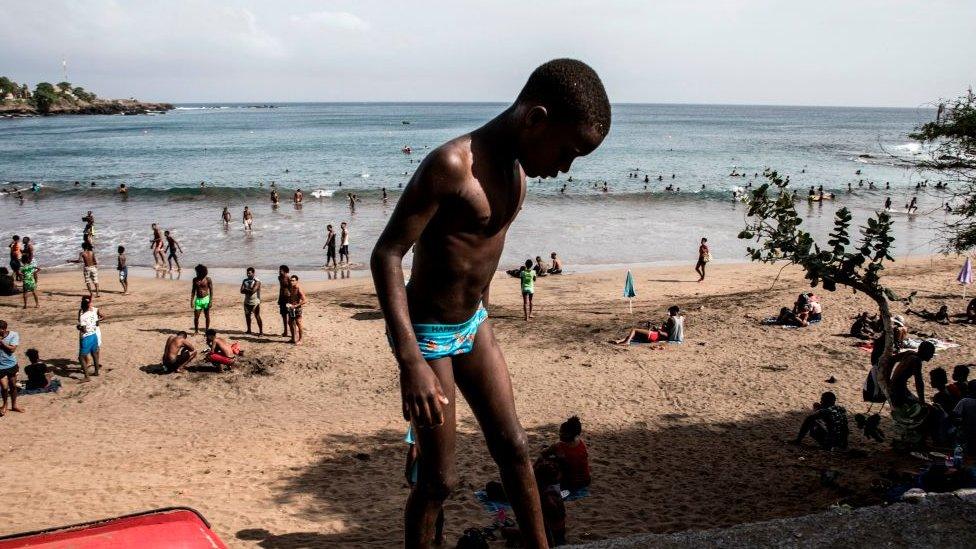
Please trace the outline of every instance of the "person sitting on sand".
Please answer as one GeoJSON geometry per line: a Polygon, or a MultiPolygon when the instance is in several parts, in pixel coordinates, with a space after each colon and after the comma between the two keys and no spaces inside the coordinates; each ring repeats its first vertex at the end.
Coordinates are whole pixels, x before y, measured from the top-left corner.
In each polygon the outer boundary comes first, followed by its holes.
{"type": "Polygon", "coordinates": [[[659,341],[666,341],[674,343],[679,343],[683,342],[683,323],[684,317],[679,314],[679,307],[673,306],[668,309],[669,317],[659,328],[654,329],[650,321],[642,324],[648,329],[635,328],[624,338],[612,342],[619,345],[629,345],[635,338],[639,338],[646,342],[652,343],[659,341]]]}
{"type": "Polygon", "coordinates": [[[562,488],[572,491],[587,487],[591,484],[591,474],[589,462],[587,445],[581,436],[582,430],[581,422],[578,416],[574,416],[561,424],[559,431],[559,441],[543,451],[542,457],[554,459],[560,466],[562,488]]]}
{"type": "MultiPolygon", "coordinates": [[[[566,511],[561,492],[559,466],[553,461],[541,457],[533,466],[533,470],[539,495],[546,540],[550,548],[566,544],[566,511]]],[[[522,534],[518,526],[511,526],[503,525],[499,531],[509,547],[519,547],[523,546],[522,534]]],[[[463,545],[459,542],[457,547],[461,549],[463,545]]]]}
{"type": "Polygon", "coordinates": [[[187,364],[196,358],[197,352],[186,331],[181,331],[176,334],[169,336],[164,346],[164,352],[162,358],[162,365],[167,373],[180,372],[184,371],[187,364]]]}
{"type": "Polygon", "coordinates": [[[931,370],[929,374],[929,378],[930,384],[935,392],[931,399],[933,405],[937,406],[947,413],[951,412],[960,399],[948,392],[948,376],[944,368],[938,367],[931,370]]]}
{"type": "Polygon", "coordinates": [[[24,372],[27,377],[25,389],[29,390],[38,390],[47,388],[50,384],[52,380],[52,375],[48,370],[48,365],[40,361],[38,350],[32,348],[27,350],[25,354],[31,363],[25,367],[24,372]]]}
{"type": "Polygon", "coordinates": [[[805,310],[795,314],[795,312],[786,307],[782,307],[775,321],[775,325],[799,327],[805,327],[809,325],[807,321],[807,313],[805,310]]]}
{"type": "Polygon", "coordinates": [[[968,365],[960,364],[953,368],[952,376],[953,383],[948,384],[946,389],[953,398],[960,399],[970,396],[976,396],[976,395],[969,395],[968,386],[968,378],[970,374],[970,369],[968,365]]]}
{"type": "Polygon", "coordinates": [[[968,323],[976,323],[976,298],[972,298],[968,304],[966,310],[966,317],[965,321],[968,323]]]}
{"type": "Polygon", "coordinates": [[[849,428],[846,409],[836,405],[836,395],[829,391],[822,394],[819,402],[814,404],[815,412],[806,417],[802,424],[797,437],[790,442],[798,445],[802,443],[803,438],[808,434],[825,450],[835,449],[846,449],[848,445],[849,428]]]}
{"type": "Polygon", "coordinates": [[[871,318],[867,312],[861,312],[855,319],[849,330],[850,336],[863,340],[872,340],[875,336],[875,332],[872,325],[873,323],[871,318]]]}
{"type": "Polygon", "coordinates": [[[562,274],[562,265],[561,261],[557,256],[557,252],[551,252],[550,256],[552,261],[552,266],[548,270],[548,274],[552,274],[554,275],[558,274],[562,274]]]}
{"type": "Polygon", "coordinates": [[[16,288],[14,277],[10,275],[10,273],[7,267],[0,267],[0,296],[9,296],[16,295],[18,292],[16,288]]]}
{"type": "Polygon", "coordinates": [[[548,265],[542,260],[541,256],[536,256],[535,260],[535,264],[533,267],[537,277],[543,277],[548,275],[548,265]]]}
{"type": "Polygon", "coordinates": [[[205,333],[206,342],[210,350],[205,354],[205,359],[216,366],[222,371],[225,365],[231,370],[237,356],[243,356],[244,352],[240,347],[239,343],[235,342],[231,343],[224,339],[218,337],[216,329],[207,329],[205,333]]]}
{"type": "Polygon", "coordinates": [[[813,323],[820,322],[822,319],[822,305],[820,302],[818,297],[811,294],[809,296],[809,301],[807,305],[807,323],[813,323]]]}
{"type": "Polygon", "coordinates": [[[968,455],[976,455],[976,379],[969,382],[968,388],[969,396],[960,400],[953,410],[953,414],[958,423],[958,428],[957,435],[968,455]]]}

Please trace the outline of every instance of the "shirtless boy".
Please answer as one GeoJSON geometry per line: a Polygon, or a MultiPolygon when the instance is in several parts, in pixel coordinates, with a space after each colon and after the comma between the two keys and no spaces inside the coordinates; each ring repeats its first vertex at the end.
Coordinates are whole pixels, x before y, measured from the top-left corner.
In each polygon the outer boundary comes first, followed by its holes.
{"type": "Polygon", "coordinates": [[[184,370],[187,364],[196,358],[197,352],[185,331],[181,331],[176,334],[168,337],[164,347],[164,351],[162,359],[162,363],[166,371],[170,373],[184,370]]]}
{"type": "Polygon", "coordinates": [[[481,426],[512,505],[527,547],[547,546],[539,497],[532,469],[526,435],[517,418],[508,368],[481,303],[503,249],[505,236],[523,201],[526,177],[553,177],[568,170],[575,158],[589,154],[600,145],[610,128],[610,105],[602,84],[593,69],[578,61],[560,58],[536,68],[513,105],[481,128],[446,143],[426,156],[404,191],[372,254],[371,268],[399,370],[403,417],[414,424],[421,455],[419,478],[408,499],[405,512],[405,546],[429,547],[434,534],[434,520],[458,481],[454,466],[455,428],[455,383],[464,395],[481,426]],[[404,285],[402,258],[416,242],[409,287],[404,285]]]}
{"type": "Polygon", "coordinates": [[[172,271],[174,261],[176,265],[177,271],[181,271],[181,267],[178,258],[177,251],[181,254],[183,253],[182,247],[170,233],[169,231],[164,231],[164,234],[167,245],[168,259],[169,270],[172,271]]]}
{"type": "Polygon", "coordinates": [[[332,225],[330,223],[327,227],[327,240],[323,247],[327,252],[327,256],[326,267],[328,268],[331,261],[333,269],[337,268],[336,257],[336,235],[332,225]]]}
{"type": "Polygon", "coordinates": [[[296,344],[301,344],[303,332],[303,306],[307,303],[306,294],[299,284],[299,277],[296,275],[291,275],[289,281],[288,301],[286,305],[287,313],[292,334],[291,343],[296,344]]]}
{"type": "Polygon", "coordinates": [[[198,325],[201,312],[205,315],[205,329],[210,329],[210,311],[213,299],[213,284],[211,279],[208,275],[208,268],[202,265],[197,265],[195,268],[196,275],[192,281],[191,288],[191,306],[194,312],[194,334],[198,333],[198,325]]]}
{"type": "Polygon", "coordinates": [[[94,253],[92,244],[89,242],[84,242],[82,246],[83,250],[80,252],[78,262],[82,264],[84,280],[90,296],[99,297],[97,260],[94,253]]]}
{"type": "Polygon", "coordinates": [[[252,228],[253,218],[253,213],[250,211],[248,206],[245,206],[243,212],[243,216],[242,218],[245,232],[251,232],[252,228]]]}
{"type": "Polygon", "coordinates": [[[223,224],[225,229],[229,228],[232,217],[229,211],[229,208],[225,206],[222,212],[222,216],[223,224]]]}

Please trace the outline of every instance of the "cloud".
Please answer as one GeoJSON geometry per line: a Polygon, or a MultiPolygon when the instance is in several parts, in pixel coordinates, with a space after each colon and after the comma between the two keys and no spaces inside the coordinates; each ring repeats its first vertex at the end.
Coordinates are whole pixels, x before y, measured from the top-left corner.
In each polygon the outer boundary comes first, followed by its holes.
{"type": "Polygon", "coordinates": [[[358,16],[349,12],[339,11],[335,12],[331,11],[318,11],[301,15],[292,16],[291,20],[296,23],[323,28],[341,30],[360,32],[364,32],[370,30],[370,24],[358,16]]]}

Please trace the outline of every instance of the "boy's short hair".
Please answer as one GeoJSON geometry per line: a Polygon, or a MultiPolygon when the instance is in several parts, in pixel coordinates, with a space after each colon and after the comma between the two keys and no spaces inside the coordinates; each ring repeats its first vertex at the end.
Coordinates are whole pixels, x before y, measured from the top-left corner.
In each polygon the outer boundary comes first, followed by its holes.
{"type": "Polygon", "coordinates": [[[182,330],[176,333],[178,334],[175,334],[179,337],[183,337],[184,338],[188,337],[188,333],[186,331],[182,331],[182,330]]]}
{"type": "Polygon", "coordinates": [[[39,354],[38,350],[34,348],[29,348],[25,353],[26,356],[33,362],[37,362],[39,358],[39,354]]]}
{"type": "Polygon", "coordinates": [[[584,126],[593,126],[604,136],[609,132],[611,121],[611,107],[606,91],[597,73],[585,63],[574,59],[562,58],[549,61],[536,68],[517,97],[516,102],[537,102],[544,106],[552,117],[559,120],[574,122],[584,126]]]}
{"type": "Polygon", "coordinates": [[[959,382],[967,380],[969,376],[970,370],[968,366],[964,364],[959,364],[961,365],[957,365],[953,368],[952,379],[955,381],[959,382]]]}
{"type": "Polygon", "coordinates": [[[217,333],[217,332],[214,328],[210,328],[205,331],[205,337],[216,337],[217,333]]]}
{"type": "Polygon", "coordinates": [[[205,277],[208,275],[208,271],[207,267],[201,264],[198,264],[195,268],[196,275],[199,277],[205,277]]]}
{"type": "Polygon", "coordinates": [[[532,259],[527,259],[525,263],[525,267],[529,269],[532,265],[533,261],[532,259]]]}
{"type": "Polygon", "coordinates": [[[290,276],[290,278],[291,280],[298,281],[299,279],[298,275],[294,274],[290,276]]]}
{"type": "Polygon", "coordinates": [[[120,245],[117,249],[118,251],[118,253],[124,253],[125,251],[125,247],[120,245]]]}
{"type": "Polygon", "coordinates": [[[248,267],[246,270],[246,272],[256,272],[255,268],[253,267],[248,267]]]}
{"type": "Polygon", "coordinates": [[[832,406],[836,404],[836,396],[833,392],[827,391],[829,392],[824,392],[821,396],[821,404],[825,406],[832,406]]]}
{"type": "Polygon", "coordinates": [[[669,314],[676,315],[680,310],[678,306],[674,305],[674,306],[669,307],[668,312],[669,314]]]}
{"type": "Polygon", "coordinates": [[[289,267],[286,265],[280,265],[278,270],[284,273],[289,273],[290,271],[289,267]]]}

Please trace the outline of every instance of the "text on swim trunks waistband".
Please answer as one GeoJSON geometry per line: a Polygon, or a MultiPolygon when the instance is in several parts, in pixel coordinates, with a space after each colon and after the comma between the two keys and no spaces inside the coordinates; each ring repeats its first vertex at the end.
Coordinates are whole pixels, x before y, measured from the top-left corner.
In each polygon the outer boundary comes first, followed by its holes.
{"type": "Polygon", "coordinates": [[[481,311],[485,311],[484,307],[480,302],[478,307],[468,320],[455,324],[434,324],[416,323],[412,325],[416,331],[426,333],[424,334],[438,333],[455,332],[468,325],[477,318],[481,311]]]}

